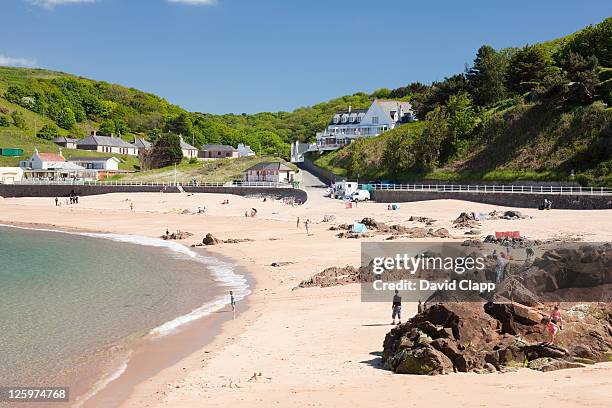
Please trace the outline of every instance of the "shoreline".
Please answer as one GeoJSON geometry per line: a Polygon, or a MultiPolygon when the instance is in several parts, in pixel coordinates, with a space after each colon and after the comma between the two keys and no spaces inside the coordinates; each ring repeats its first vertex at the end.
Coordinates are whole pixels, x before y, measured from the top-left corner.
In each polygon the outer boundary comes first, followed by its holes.
{"type": "MultiPolygon", "coordinates": [[[[118,402],[122,408],[156,407],[161,408],[276,406],[310,407],[313,400],[326,407],[374,406],[395,403],[398,390],[412,394],[416,405],[442,404],[450,398],[464,405],[502,406],[504,401],[546,407],[608,407],[611,399],[604,390],[612,386],[612,362],[584,368],[545,373],[526,370],[500,375],[461,374],[433,377],[395,375],[380,366],[380,352],[385,334],[391,329],[388,303],[361,303],[359,285],[351,285],[293,290],[300,282],[331,266],[360,265],[360,242],[380,241],[384,236],[356,239],[341,239],[321,220],[324,215],[334,214],[336,224],[354,222],[365,217],[373,217],[378,221],[413,226],[423,226],[408,219],[413,216],[436,218],[435,227],[448,228],[455,241],[465,238],[464,231],[453,227],[452,221],[462,211],[489,212],[500,207],[450,200],[404,203],[399,211],[387,211],[385,203],[365,203],[349,210],[338,202],[313,196],[303,206],[291,207],[276,201],[219,194],[190,194],[163,195],[142,193],[84,197],[78,206],[55,209],[47,199],[0,199],[4,219],[62,225],[68,228],[111,229],[113,233],[156,236],[167,228],[195,233],[185,244],[197,243],[207,232],[221,239],[251,238],[250,242],[206,247],[207,253],[228,257],[247,270],[256,283],[244,306],[239,302],[240,319],[222,321],[219,333],[204,346],[134,386],[126,399],[118,402]],[[208,213],[181,215],[182,209],[195,207],[205,204],[208,213]],[[310,236],[302,226],[296,228],[296,217],[312,220],[310,236]],[[258,218],[243,218],[244,210],[254,207],[258,209],[258,218]],[[128,198],[136,203],[136,211],[131,213],[124,202],[128,198]],[[257,380],[250,381],[254,373],[263,373],[257,380]],[[231,204],[221,205],[226,198],[231,204]]],[[[544,213],[533,210],[520,210],[533,218],[522,220],[490,220],[482,223],[482,236],[498,231],[519,230],[530,239],[573,238],[612,242],[612,233],[607,226],[612,219],[612,212],[601,210],[554,210],[544,213]]],[[[412,315],[417,306],[406,304],[404,318],[412,315]]]]}
{"type": "MultiPolygon", "coordinates": [[[[105,369],[84,372],[80,365],[70,370],[74,372],[66,377],[88,378],[71,384],[71,407],[95,407],[101,404],[112,404],[116,406],[128,398],[135,386],[208,344],[220,333],[224,320],[218,314],[228,312],[224,310],[229,304],[229,300],[221,303],[213,299],[188,313],[176,317],[148,330],[137,339],[113,346],[107,350],[96,351],[95,355],[110,354],[105,360],[102,356],[95,356],[92,362],[100,363],[105,369]],[[163,355],[164,348],[176,350],[170,354],[163,355]],[[193,337],[200,337],[202,341],[187,341],[193,337]],[[199,311],[207,305],[211,306],[209,310],[199,311]]],[[[201,248],[193,248],[175,241],[163,241],[159,238],[134,235],[128,238],[145,238],[172,245],[153,245],[153,242],[129,241],[134,244],[152,247],[163,247],[175,252],[183,253],[187,251],[195,253],[218,286],[222,295],[216,296],[223,298],[224,286],[236,291],[242,288],[231,287],[229,282],[222,282],[210,263],[205,262],[212,260],[231,266],[235,276],[245,279],[247,293],[237,298],[237,303],[248,305],[248,296],[257,283],[247,270],[233,260],[218,254],[212,255],[201,248]],[[176,245],[183,247],[185,251],[180,251],[176,245]]],[[[115,233],[76,228],[65,228],[53,224],[14,222],[2,221],[0,227],[88,236],[99,239],[116,240],[127,243],[126,237],[115,233]]],[[[238,307],[232,318],[236,319],[243,312],[238,307]]]]}

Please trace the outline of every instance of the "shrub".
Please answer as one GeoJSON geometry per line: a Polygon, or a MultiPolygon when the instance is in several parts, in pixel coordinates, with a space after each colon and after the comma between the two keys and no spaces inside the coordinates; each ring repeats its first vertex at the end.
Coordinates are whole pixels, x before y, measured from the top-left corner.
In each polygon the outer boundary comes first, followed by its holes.
{"type": "Polygon", "coordinates": [[[8,127],[10,126],[10,122],[8,117],[4,115],[0,116],[0,127],[8,127]]]}

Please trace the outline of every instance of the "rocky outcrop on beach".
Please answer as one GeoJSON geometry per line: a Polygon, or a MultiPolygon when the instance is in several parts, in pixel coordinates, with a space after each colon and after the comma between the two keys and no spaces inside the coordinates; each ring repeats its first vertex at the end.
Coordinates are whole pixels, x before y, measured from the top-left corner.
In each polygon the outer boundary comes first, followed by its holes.
{"type": "Polygon", "coordinates": [[[172,233],[161,236],[162,239],[167,240],[181,240],[186,239],[193,236],[194,234],[184,231],[178,231],[172,233]]]}
{"type": "Polygon", "coordinates": [[[436,222],[437,220],[431,218],[420,216],[411,216],[408,221],[412,222],[416,222],[423,223],[429,226],[436,222]]]}
{"type": "Polygon", "coordinates": [[[383,360],[385,367],[397,373],[431,375],[459,372],[489,373],[524,367],[542,371],[579,367],[597,362],[608,361],[612,356],[612,306],[608,304],[585,304],[576,309],[571,308],[563,310],[565,326],[558,336],[558,345],[547,343],[545,329],[546,306],[540,305],[538,309],[515,303],[481,303],[480,302],[434,304],[405,323],[395,327],[386,335],[383,345],[383,360]]]}
{"type": "Polygon", "coordinates": [[[516,210],[495,210],[489,213],[479,214],[472,212],[462,212],[453,222],[453,227],[460,229],[473,229],[480,226],[480,221],[487,220],[504,219],[509,220],[526,219],[530,217],[516,210]]]}
{"type": "Polygon", "coordinates": [[[215,237],[210,233],[207,233],[203,239],[202,244],[193,246],[207,246],[223,244],[223,243],[228,244],[234,244],[248,242],[252,242],[255,240],[248,238],[234,238],[222,240],[215,237]]]}
{"type": "Polygon", "coordinates": [[[480,227],[480,223],[476,219],[475,213],[462,212],[453,222],[453,227],[459,229],[472,229],[480,227]]]}
{"type": "Polygon", "coordinates": [[[385,223],[377,221],[372,218],[366,217],[359,222],[368,228],[368,233],[355,233],[351,232],[353,225],[349,224],[342,224],[330,227],[330,230],[346,230],[336,235],[341,238],[360,238],[372,236],[372,234],[390,234],[392,235],[385,239],[390,240],[401,238],[450,238],[448,230],[441,228],[435,229],[431,228],[413,227],[408,227],[397,224],[389,225],[385,223]]]}

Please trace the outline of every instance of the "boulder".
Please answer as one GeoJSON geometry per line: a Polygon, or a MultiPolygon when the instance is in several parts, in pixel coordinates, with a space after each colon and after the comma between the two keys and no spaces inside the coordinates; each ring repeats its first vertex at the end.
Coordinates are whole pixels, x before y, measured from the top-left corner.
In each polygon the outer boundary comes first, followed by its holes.
{"type": "Polygon", "coordinates": [[[528,364],[528,368],[535,370],[546,372],[558,370],[562,369],[575,368],[585,367],[585,365],[581,363],[547,357],[543,357],[530,361],[528,364]]]}
{"type": "Polygon", "coordinates": [[[214,237],[211,233],[207,233],[205,237],[203,238],[202,243],[204,245],[208,246],[213,245],[217,245],[222,243],[222,241],[221,240],[214,237]]]}
{"type": "Polygon", "coordinates": [[[388,363],[388,367],[393,371],[400,374],[433,375],[447,374],[453,371],[453,365],[449,358],[429,345],[425,344],[418,348],[414,349],[403,349],[392,359],[388,363]]]}

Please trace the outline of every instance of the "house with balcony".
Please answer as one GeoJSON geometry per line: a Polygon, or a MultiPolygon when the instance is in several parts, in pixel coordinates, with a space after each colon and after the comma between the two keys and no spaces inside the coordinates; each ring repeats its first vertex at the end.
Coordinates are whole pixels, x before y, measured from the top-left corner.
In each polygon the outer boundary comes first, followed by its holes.
{"type": "Polygon", "coordinates": [[[336,112],[327,127],[323,132],[317,133],[316,138],[318,147],[324,150],[334,150],[350,143],[354,140],[360,137],[372,137],[377,136],[402,124],[414,121],[415,115],[411,104],[405,101],[389,100],[383,100],[375,99],[368,109],[358,109],[354,110],[349,106],[348,110],[336,112]]]}
{"type": "Polygon", "coordinates": [[[372,137],[377,136],[402,124],[416,121],[416,117],[412,106],[409,102],[396,100],[385,100],[375,99],[368,109],[353,109],[350,105],[347,110],[337,111],[332,117],[325,130],[316,134],[316,143],[309,144],[301,143],[297,141],[292,144],[291,157],[291,162],[303,162],[305,153],[313,151],[324,152],[338,149],[361,137],[372,137]]]}
{"type": "Polygon", "coordinates": [[[97,172],[92,169],[87,169],[74,162],[69,162],[63,157],[61,149],[58,154],[52,153],[42,153],[35,149],[35,151],[29,159],[20,162],[20,167],[23,171],[23,177],[27,179],[47,180],[51,181],[66,180],[97,180],[97,172]]]}

